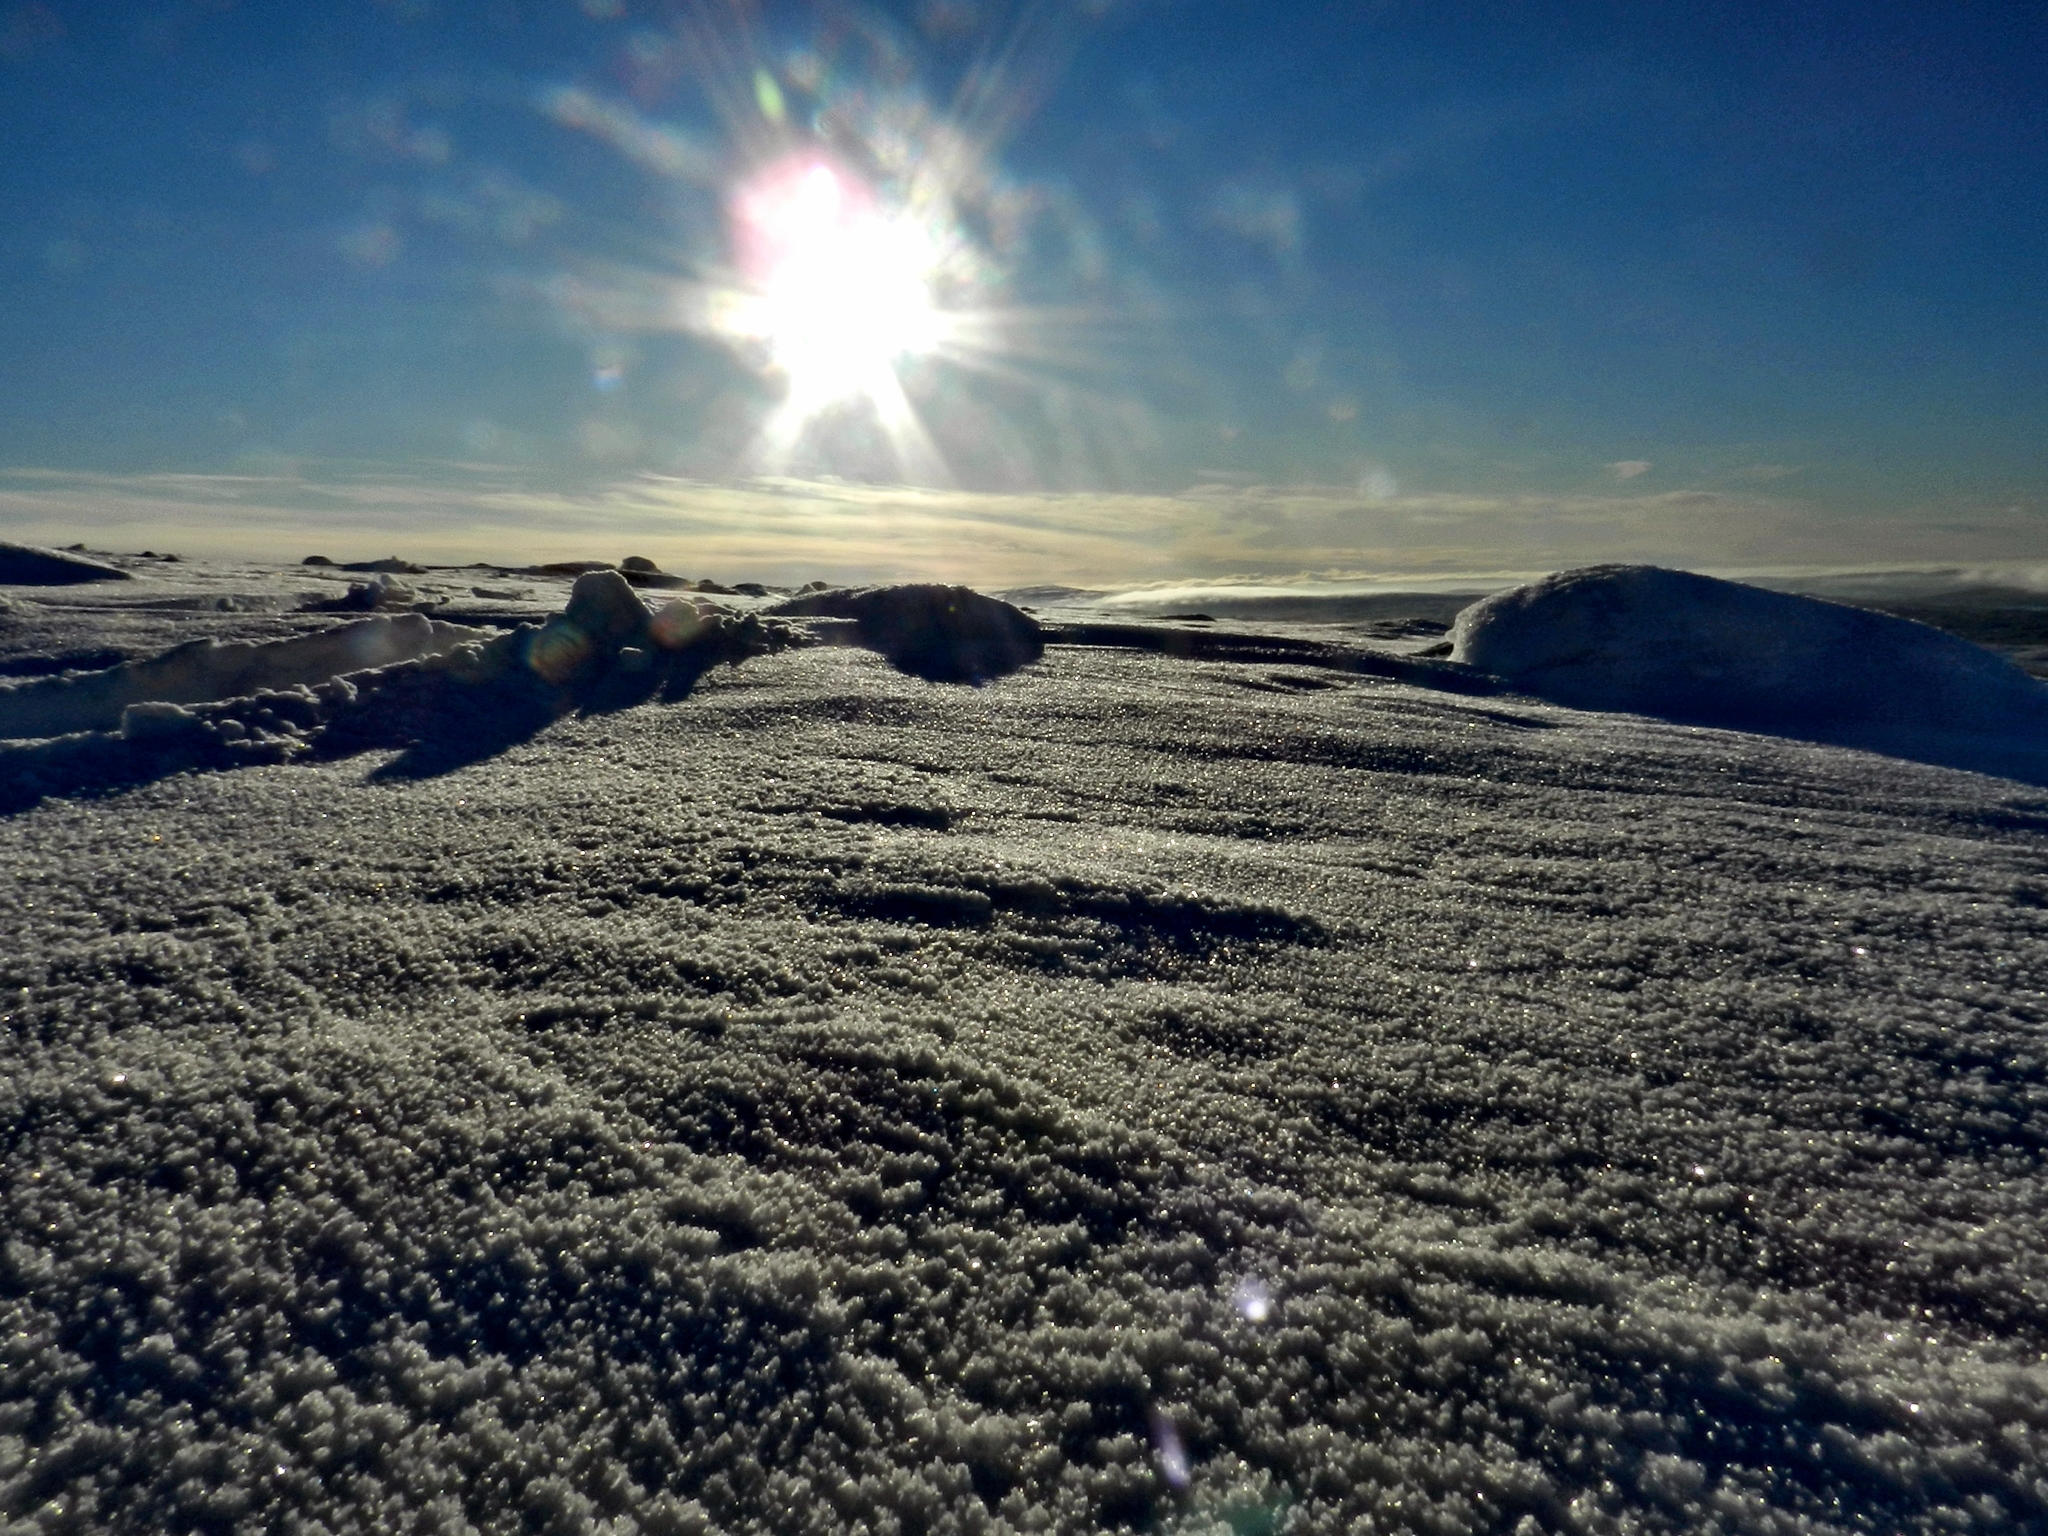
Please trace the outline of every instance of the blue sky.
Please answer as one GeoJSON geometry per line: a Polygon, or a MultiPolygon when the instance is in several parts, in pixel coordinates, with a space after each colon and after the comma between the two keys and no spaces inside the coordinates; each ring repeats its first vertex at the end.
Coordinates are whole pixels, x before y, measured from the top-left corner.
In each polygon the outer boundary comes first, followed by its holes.
{"type": "MultiPolygon", "coordinates": [[[[1318,536],[1316,569],[1421,559],[1489,565],[1482,507],[1501,507],[1501,565],[1623,553],[1724,564],[1940,558],[2028,559],[2048,516],[2048,112],[2048,27],[2032,7],[1057,3],[1027,8],[961,0],[866,8],[655,6],[632,0],[224,0],[128,6],[0,4],[0,520],[51,536],[87,484],[145,501],[177,476],[184,509],[260,496],[284,529],[348,516],[293,485],[377,484],[359,504],[398,505],[408,484],[600,498],[623,484],[915,483],[974,497],[1234,497],[1249,511],[1219,568],[1281,572],[1312,558],[1259,489],[1352,499],[1359,537],[1318,536]],[[902,409],[851,396],[794,421],[787,326],[734,330],[736,197],[775,166],[817,156],[886,212],[934,176],[944,205],[927,216],[951,255],[930,288],[960,344],[893,358],[902,409]],[[1390,525],[1457,505],[1462,555],[1390,525]],[[1663,543],[1623,535],[1661,515],[1663,543]]],[[[1155,531],[1149,574],[1172,574],[1173,539],[1155,531]]]]}

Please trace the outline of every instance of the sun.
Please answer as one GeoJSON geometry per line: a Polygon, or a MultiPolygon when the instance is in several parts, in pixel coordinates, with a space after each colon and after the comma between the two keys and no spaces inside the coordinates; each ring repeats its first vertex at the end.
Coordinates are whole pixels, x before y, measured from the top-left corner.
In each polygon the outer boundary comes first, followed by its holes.
{"type": "MultiPolygon", "coordinates": [[[[1153,434],[1143,402],[1103,389],[1133,364],[1100,345],[1111,331],[1134,335],[1158,305],[1106,302],[1114,277],[1107,245],[1073,196],[1003,170],[997,144],[1027,118],[1056,69],[1054,7],[1024,6],[1034,18],[964,76],[950,105],[935,105],[905,70],[909,59],[883,31],[832,23],[820,43],[771,59],[746,7],[692,4],[677,34],[701,70],[706,100],[725,121],[726,148],[575,87],[544,93],[550,115],[674,182],[672,243],[656,268],[592,261],[550,283],[557,300],[606,357],[635,331],[688,333],[716,346],[736,368],[679,358],[675,462],[746,480],[817,476],[940,489],[989,479],[1009,486],[1126,470],[1153,434]]],[[[623,367],[595,375],[600,390],[622,388],[623,367]]]]}
{"type": "Polygon", "coordinates": [[[931,228],[910,214],[888,209],[858,177],[815,156],[798,156],[769,167],[740,188],[733,201],[736,254],[742,285],[727,319],[732,333],[754,337],[788,384],[783,411],[799,423],[836,404],[864,398],[890,414],[901,393],[896,370],[905,360],[936,352],[946,337],[946,316],[934,299],[943,253],[931,228]]]}

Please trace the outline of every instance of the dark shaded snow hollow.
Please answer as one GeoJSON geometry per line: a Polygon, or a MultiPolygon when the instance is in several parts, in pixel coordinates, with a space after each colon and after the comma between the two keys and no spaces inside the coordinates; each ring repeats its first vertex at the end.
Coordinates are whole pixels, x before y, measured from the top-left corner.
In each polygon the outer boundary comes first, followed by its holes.
{"type": "Polygon", "coordinates": [[[408,663],[240,757],[211,704],[164,728],[215,753],[0,819],[0,1513],[27,1531],[698,1533],[1195,1532],[2012,1532],[2048,1529],[2048,1112],[2042,984],[2048,957],[2048,799],[2023,785],[1831,747],[1435,690],[1340,666],[1258,660],[1246,645],[1076,646],[1052,631],[1042,661],[980,688],[927,683],[854,646],[748,651],[674,689],[607,697],[408,773],[365,726],[347,756],[319,734],[409,676],[501,679],[488,647],[408,663]]]}

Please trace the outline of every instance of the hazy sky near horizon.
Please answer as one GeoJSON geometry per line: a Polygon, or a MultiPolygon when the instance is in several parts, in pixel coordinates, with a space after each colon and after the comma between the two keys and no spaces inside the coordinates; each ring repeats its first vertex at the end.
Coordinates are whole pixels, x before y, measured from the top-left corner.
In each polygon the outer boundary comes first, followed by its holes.
{"type": "MultiPolygon", "coordinates": [[[[1819,559],[2029,558],[2048,524],[2048,112],[2048,23],[2030,6],[1263,5],[1212,0],[929,0],[869,7],[657,5],[644,0],[185,0],[115,6],[0,2],[0,472],[0,526],[48,536],[94,487],[131,509],[158,495],[197,529],[262,486],[281,529],[332,545],[358,506],[471,495],[454,527],[487,539],[509,484],[535,505],[599,507],[622,485],[640,514],[697,486],[745,540],[747,500],[711,493],[763,478],[949,488],[967,552],[988,507],[1078,506],[1147,572],[1360,567],[1393,559],[1503,566],[1634,552],[1747,564],[1819,559]],[[818,244],[777,246],[818,188],[804,176],[830,176],[818,244]],[[301,482],[383,486],[371,497],[300,495],[301,482]]],[[[1023,541],[1059,566],[1059,519],[1048,512],[1023,541]]],[[[882,518],[905,499],[825,493],[882,518]]]]}

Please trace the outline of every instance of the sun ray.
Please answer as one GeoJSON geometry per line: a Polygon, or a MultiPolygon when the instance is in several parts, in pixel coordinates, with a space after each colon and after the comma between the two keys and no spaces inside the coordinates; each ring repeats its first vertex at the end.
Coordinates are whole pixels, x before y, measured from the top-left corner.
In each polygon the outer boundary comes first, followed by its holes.
{"type": "MultiPolygon", "coordinates": [[[[1027,0],[1015,24],[970,66],[946,109],[919,91],[909,57],[880,23],[816,37],[778,55],[750,13],[689,0],[677,31],[723,129],[724,155],[703,148],[675,180],[718,190],[725,258],[697,264],[690,275],[621,272],[590,265],[551,284],[550,297],[582,327],[607,339],[644,330],[688,331],[718,341],[773,395],[746,401],[746,446],[720,449],[724,471],[775,477],[806,471],[947,487],[1000,458],[1000,479],[1029,484],[1049,451],[1032,450],[1015,464],[993,444],[984,384],[1019,394],[1027,421],[1051,422],[1050,398],[1084,379],[1105,380],[1145,348],[1134,339],[1145,320],[1106,304],[1018,304],[1011,285],[1045,278],[1040,230],[1051,229],[1053,248],[1094,248],[1064,197],[1002,173],[996,147],[1037,106],[1071,43],[1056,6],[1027,0]],[[1110,356],[1104,343],[1129,333],[1134,341],[1110,356]]],[[[670,156],[646,151],[681,134],[585,90],[544,93],[548,112],[566,125],[624,145],[639,164],[667,174],[670,156]]],[[[1077,257],[1075,270],[1054,280],[1094,288],[1096,275],[1077,257]]],[[[1018,444],[1045,436],[1027,426],[1018,444]]]]}
{"type": "Polygon", "coordinates": [[[942,458],[903,390],[897,369],[906,360],[930,356],[948,341],[952,320],[936,303],[935,289],[946,254],[946,240],[912,210],[889,206],[861,177],[815,153],[797,153],[773,163],[742,184],[732,199],[735,257],[741,288],[722,312],[726,333],[756,342],[785,384],[785,398],[764,426],[757,446],[768,470],[784,468],[808,425],[833,409],[857,402],[871,409],[906,475],[946,480],[942,458]]]}

